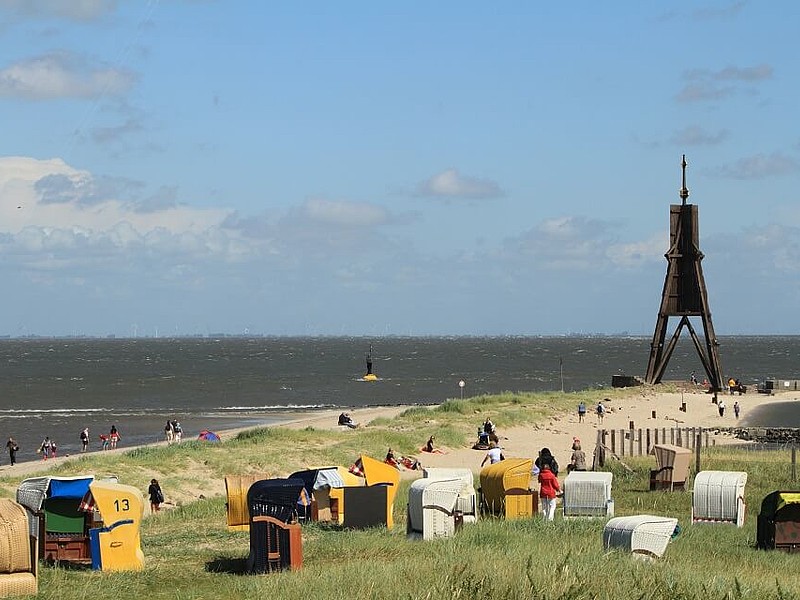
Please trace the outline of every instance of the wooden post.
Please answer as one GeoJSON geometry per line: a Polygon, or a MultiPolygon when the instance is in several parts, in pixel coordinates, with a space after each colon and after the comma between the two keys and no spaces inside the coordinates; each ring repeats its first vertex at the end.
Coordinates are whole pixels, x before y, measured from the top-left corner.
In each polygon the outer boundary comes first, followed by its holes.
{"type": "Polygon", "coordinates": [[[612,429],[610,433],[611,433],[611,436],[610,445],[612,453],[616,454],[616,444],[615,446],[616,438],[616,434],[615,430],[612,429]]]}
{"type": "Polygon", "coordinates": [[[625,437],[624,430],[620,428],[619,432],[620,442],[620,456],[625,456],[625,437]]]}
{"type": "Polygon", "coordinates": [[[661,443],[664,444],[666,444],[667,443],[666,428],[662,428],[662,439],[661,443]]]}
{"type": "Polygon", "coordinates": [[[670,431],[670,438],[671,442],[669,442],[673,445],[675,445],[675,428],[671,428],[670,431]]]}
{"type": "Polygon", "coordinates": [[[629,431],[629,456],[634,456],[634,444],[635,430],[631,428],[629,431]]]}
{"type": "Polygon", "coordinates": [[[638,430],[638,443],[637,441],[638,447],[638,455],[641,456],[642,454],[642,430],[640,427],[638,430]]]}
{"type": "Polygon", "coordinates": [[[647,440],[646,441],[646,451],[648,455],[649,455],[651,448],[651,435],[649,427],[646,431],[647,440]]]}
{"type": "Polygon", "coordinates": [[[707,432],[705,432],[705,446],[707,449],[710,445],[709,440],[709,433],[707,432]]]}
{"type": "Polygon", "coordinates": [[[701,453],[702,431],[696,435],[697,437],[695,449],[695,474],[700,472],[701,468],[701,453]]]}

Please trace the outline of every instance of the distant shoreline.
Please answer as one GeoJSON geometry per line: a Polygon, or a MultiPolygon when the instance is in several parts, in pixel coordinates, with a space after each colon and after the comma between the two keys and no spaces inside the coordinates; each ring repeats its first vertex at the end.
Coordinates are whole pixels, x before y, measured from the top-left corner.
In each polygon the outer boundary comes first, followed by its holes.
{"type": "Polygon", "coordinates": [[[753,408],[749,414],[743,416],[741,420],[741,426],[746,427],[783,427],[787,428],[800,427],[800,399],[794,399],[787,401],[780,401],[769,404],[763,404],[753,408]]]}

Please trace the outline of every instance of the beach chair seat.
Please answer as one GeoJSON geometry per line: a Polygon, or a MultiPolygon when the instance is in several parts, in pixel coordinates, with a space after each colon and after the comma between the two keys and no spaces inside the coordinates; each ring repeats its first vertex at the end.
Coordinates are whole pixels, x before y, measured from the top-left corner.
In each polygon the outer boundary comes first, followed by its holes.
{"type": "Polygon", "coordinates": [[[533,460],[528,458],[507,458],[497,463],[485,466],[480,473],[480,505],[483,512],[498,516],[503,516],[508,519],[523,518],[530,518],[538,513],[538,492],[529,488],[533,460]]]}
{"type": "Polygon", "coordinates": [[[463,516],[457,508],[459,497],[468,485],[464,479],[440,479],[422,478],[413,482],[409,490],[407,532],[410,537],[421,537],[426,540],[438,537],[451,537],[463,522],[463,516]]]}
{"type": "Polygon", "coordinates": [[[245,531],[249,530],[250,520],[249,508],[247,502],[247,494],[251,485],[257,481],[268,479],[268,475],[264,474],[262,475],[226,476],[224,480],[226,491],[226,517],[228,530],[233,531],[245,531]]]}
{"type": "Polygon", "coordinates": [[[95,506],[103,520],[103,526],[92,528],[88,531],[91,554],[92,569],[107,571],[121,571],[142,570],[144,566],[144,556],[141,548],[140,527],[144,509],[141,493],[134,487],[116,483],[95,481],[88,486],[95,506]]]}
{"type": "Polygon", "coordinates": [[[614,511],[614,504],[611,493],[613,474],[606,472],[588,472],[572,471],[565,479],[563,485],[563,513],[565,518],[574,517],[613,517],[614,511]]]}
{"type": "Polygon", "coordinates": [[[616,517],[609,520],[603,529],[603,545],[606,550],[616,549],[632,553],[638,557],[651,558],[660,558],[664,553],[679,521],[675,518],[647,515],[633,515],[635,516],[616,517]]]}
{"type": "Polygon", "coordinates": [[[792,553],[800,552],[800,491],[774,491],[763,499],[757,523],[757,539],[758,547],[762,549],[777,549],[792,553]]]}
{"type": "Polygon", "coordinates": [[[20,504],[9,499],[0,499],[0,597],[35,595],[38,591],[37,568],[37,537],[29,533],[29,523],[26,509],[20,504]]]}
{"type": "Polygon", "coordinates": [[[690,468],[692,453],[690,449],[668,444],[655,444],[650,453],[655,457],[657,468],[650,471],[650,490],[664,490],[673,491],[677,489],[685,490],[690,468]]]}
{"type": "Polygon", "coordinates": [[[463,481],[465,485],[459,494],[456,505],[455,510],[461,514],[464,523],[473,523],[477,521],[478,514],[477,495],[474,486],[474,475],[471,469],[465,468],[454,468],[436,467],[436,468],[423,468],[423,477],[430,479],[459,479],[463,481]]]}
{"type": "Polygon", "coordinates": [[[717,471],[700,471],[695,477],[693,487],[691,523],[732,524],[742,528],[744,523],[746,507],[744,493],[747,480],[747,472],[717,471]]]}

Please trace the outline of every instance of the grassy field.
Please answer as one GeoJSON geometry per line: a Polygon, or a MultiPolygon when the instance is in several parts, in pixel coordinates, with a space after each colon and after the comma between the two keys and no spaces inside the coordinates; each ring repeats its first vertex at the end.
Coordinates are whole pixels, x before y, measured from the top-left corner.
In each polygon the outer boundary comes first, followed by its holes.
{"type": "MultiPolygon", "coordinates": [[[[303,528],[304,568],[300,571],[255,576],[242,573],[249,546],[249,533],[226,531],[224,497],[218,496],[197,500],[197,490],[220,488],[223,475],[266,472],[278,476],[309,465],[332,464],[350,465],[360,452],[380,457],[389,444],[401,452],[412,452],[434,427],[440,443],[456,447],[472,440],[476,424],[487,413],[498,423],[535,423],[563,410],[572,410],[579,396],[589,404],[612,391],[579,394],[504,395],[450,401],[436,408],[412,408],[395,419],[371,423],[366,429],[347,432],[272,428],[253,430],[215,447],[193,442],[178,446],[136,449],[114,458],[96,454],[72,461],[58,469],[63,474],[116,473],[122,482],[144,489],[151,476],[159,478],[164,488],[182,498],[176,508],[145,519],[141,530],[146,569],[138,573],[105,573],[54,567],[40,568],[40,598],[188,599],[193,598],[286,598],[309,594],[318,600],[338,598],[482,598],[570,599],[619,598],[800,598],[800,571],[796,555],[755,550],[756,518],[762,497],[775,489],[795,489],[790,479],[789,451],[761,453],[717,447],[702,452],[703,469],[746,470],[750,474],[746,490],[748,509],[745,527],[690,525],[691,493],[647,492],[652,458],[626,459],[632,475],[612,461],[606,466],[613,471],[616,514],[660,514],[678,517],[683,532],[671,542],[663,559],[648,565],[620,552],[603,552],[602,541],[603,520],[515,520],[485,519],[464,528],[454,538],[425,542],[405,539],[405,507],[409,482],[402,481],[395,505],[394,530],[342,531],[311,524],[303,528]]],[[[2,479],[0,494],[13,497],[18,480],[2,479]]]]}

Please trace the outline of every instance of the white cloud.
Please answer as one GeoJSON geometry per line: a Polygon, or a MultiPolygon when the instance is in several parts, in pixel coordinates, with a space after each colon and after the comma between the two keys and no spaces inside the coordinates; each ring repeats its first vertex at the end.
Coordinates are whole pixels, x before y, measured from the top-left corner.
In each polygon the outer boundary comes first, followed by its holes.
{"type": "Polygon", "coordinates": [[[718,145],[727,139],[729,134],[728,130],[724,129],[713,132],[707,130],[699,126],[695,125],[693,126],[688,126],[674,133],[670,139],[671,143],[682,146],[718,145]]]}
{"type": "Polygon", "coordinates": [[[706,69],[691,69],[684,72],[683,79],[687,82],[675,98],[680,102],[694,102],[716,100],[731,96],[738,92],[741,84],[753,84],[772,79],[773,75],[773,68],[766,63],[751,67],[745,67],[729,66],[717,71],[706,69]]]}
{"type": "Polygon", "coordinates": [[[87,61],[69,53],[59,52],[26,59],[10,65],[0,70],[0,96],[39,100],[47,100],[59,98],[84,98],[100,95],[120,95],[128,91],[134,84],[136,77],[127,70],[100,65],[92,65],[87,61]]]}
{"type": "Polygon", "coordinates": [[[800,162],[794,158],[777,152],[768,155],[760,154],[742,158],[736,162],[720,166],[712,172],[721,177],[740,180],[755,179],[762,179],[770,177],[791,175],[800,172],[800,162]]]}
{"type": "Polygon", "coordinates": [[[419,184],[416,193],[421,196],[428,196],[452,198],[485,199],[497,198],[503,196],[503,192],[496,182],[465,176],[455,169],[448,169],[419,184]]]}
{"type": "Polygon", "coordinates": [[[84,232],[93,237],[106,237],[123,223],[141,237],[156,231],[162,231],[175,235],[191,233],[196,235],[221,225],[231,212],[223,209],[202,209],[166,204],[143,212],[138,202],[121,200],[113,196],[103,197],[98,194],[94,179],[90,173],[72,168],[60,159],[40,160],[24,157],[0,157],[0,233],[17,235],[27,230],[27,236],[34,229],[44,232],[45,238],[51,239],[52,232],[61,230],[70,231],[75,235],[84,232]],[[50,183],[42,187],[42,181],[50,183]]]}

